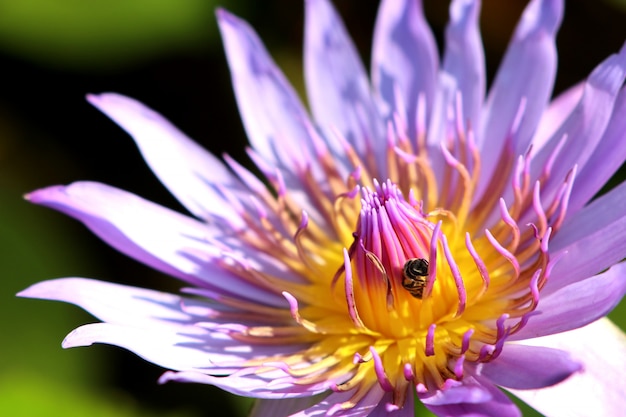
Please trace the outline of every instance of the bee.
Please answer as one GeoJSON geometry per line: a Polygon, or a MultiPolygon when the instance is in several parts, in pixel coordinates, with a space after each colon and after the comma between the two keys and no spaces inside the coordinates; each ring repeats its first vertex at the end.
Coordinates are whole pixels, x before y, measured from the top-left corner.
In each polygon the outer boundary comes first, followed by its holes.
{"type": "Polygon", "coordinates": [[[429,271],[429,264],[427,260],[422,258],[411,258],[406,261],[403,268],[403,278],[402,285],[412,296],[418,299],[422,299],[424,289],[426,285],[429,271]]]}

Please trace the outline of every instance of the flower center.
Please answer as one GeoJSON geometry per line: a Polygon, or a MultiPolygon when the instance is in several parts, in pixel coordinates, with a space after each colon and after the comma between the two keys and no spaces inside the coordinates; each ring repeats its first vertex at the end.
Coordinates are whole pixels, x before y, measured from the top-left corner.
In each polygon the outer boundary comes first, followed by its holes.
{"type": "Polygon", "coordinates": [[[436,225],[429,221],[417,205],[412,205],[405,200],[399,190],[390,180],[380,185],[376,184],[375,190],[362,189],[361,210],[350,252],[352,273],[357,277],[354,287],[355,301],[355,308],[365,327],[390,338],[397,339],[412,337],[424,327],[422,316],[428,321],[433,319],[426,312],[422,313],[422,308],[428,306],[433,287],[430,275],[436,276],[436,264],[430,267],[431,245],[436,251],[436,242],[433,246],[433,235],[436,225]]]}
{"type": "Polygon", "coordinates": [[[279,367],[300,384],[323,384],[337,391],[351,391],[354,395],[340,407],[351,408],[376,384],[394,393],[394,405],[402,407],[409,384],[423,392],[441,389],[462,380],[467,362],[488,362],[500,354],[506,338],[521,328],[537,305],[541,288],[546,284],[551,266],[547,248],[550,237],[563,220],[575,172],[570,173],[545,210],[541,200],[541,181],[529,186],[530,153],[516,160],[508,145],[503,147],[501,175],[491,180],[481,198],[474,196],[481,163],[470,130],[464,129],[460,113],[448,132],[449,140],[437,150],[426,146],[423,132],[414,142],[407,139],[402,119],[389,129],[385,168],[380,168],[380,161],[362,161],[348,144],[345,157],[355,169],[346,176],[321,141],[315,169],[306,166],[297,174],[302,190],[314,204],[315,222],[286,191],[282,178],[266,173],[277,191],[277,199],[267,194],[264,203],[274,209],[281,224],[270,221],[264,213],[249,217],[249,227],[241,233],[240,239],[280,263],[290,279],[236,265],[228,267],[259,285],[282,293],[290,304],[290,317],[281,309],[264,309],[265,325],[231,332],[233,336],[255,344],[293,345],[299,343],[304,347],[298,353],[263,357],[245,364],[260,373],[279,367]],[[427,156],[437,151],[442,166],[436,172],[427,156]],[[511,208],[500,197],[508,192],[511,187],[511,208]],[[513,177],[512,187],[504,179],[513,177]]]}

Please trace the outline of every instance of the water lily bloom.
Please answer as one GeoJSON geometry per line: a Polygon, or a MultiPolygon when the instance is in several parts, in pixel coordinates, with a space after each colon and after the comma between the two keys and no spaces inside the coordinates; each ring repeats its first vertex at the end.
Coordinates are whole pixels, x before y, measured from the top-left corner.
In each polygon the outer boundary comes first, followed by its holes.
{"type": "Polygon", "coordinates": [[[67,301],[83,307],[103,322],[81,326],[66,337],[63,347],[106,343],[121,346],[168,370],[160,380],[213,384],[235,394],[257,398],[256,415],[320,416],[413,415],[416,400],[439,416],[516,416],[521,413],[500,386],[547,415],[620,415],[626,407],[626,337],[604,317],[626,293],[626,212],[626,183],[590,201],[626,158],[626,47],[597,66],[587,79],[551,100],[557,62],[555,36],[563,15],[563,0],[531,0],[522,17],[487,95],[483,51],[478,25],[480,1],[453,0],[441,62],[418,0],[382,0],[375,28],[370,81],[342,22],[328,0],[306,0],[304,65],[310,115],[249,24],[223,10],[217,12],[238,105],[251,145],[248,153],[265,178],[259,179],[233,159],[213,157],[158,114],[132,99],[116,94],[90,95],[87,100],[131,134],[152,171],[192,215],[181,214],[108,185],[88,181],[42,189],[28,195],[29,200],[75,217],[115,249],[187,283],[182,296],[77,277],[42,282],[22,291],[21,296],[67,301]]]}

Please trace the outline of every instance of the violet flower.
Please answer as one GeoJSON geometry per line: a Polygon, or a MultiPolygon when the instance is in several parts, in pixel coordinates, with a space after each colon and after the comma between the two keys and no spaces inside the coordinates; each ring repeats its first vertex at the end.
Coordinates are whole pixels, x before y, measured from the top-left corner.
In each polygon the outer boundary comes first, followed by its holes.
{"type": "Polygon", "coordinates": [[[487,98],[483,51],[478,27],[479,1],[453,0],[442,63],[418,0],[383,0],[376,23],[370,81],[343,24],[328,0],[306,1],[305,77],[312,118],[248,24],[223,10],[217,12],[239,109],[252,146],[249,153],[271,188],[231,158],[222,161],[203,150],[161,116],[132,99],[115,94],[89,95],[89,101],[127,131],[135,140],[151,169],[194,217],[180,214],[108,185],[86,181],[34,191],[27,199],[74,216],[117,250],[189,284],[182,296],[80,278],[64,278],[37,284],[22,292],[21,296],[67,301],[85,308],[103,322],[79,327],[66,337],[63,347],[106,343],[121,346],[169,370],[160,380],[209,383],[232,393],[257,398],[256,415],[412,416],[416,398],[439,416],[516,416],[521,412],[498,387],[507,389],[547,415],[621,415],[626,407],[626,339],[622,332],[603,318],[626,293],[625,265],[619,262],[626,256],[626,183],[589,202],[626,158],[626,48],[602,62],[583,82],[550,101],[557,63],[555,36],[563,14],[563,0],[532,0],[523,14],[487,98]]]}

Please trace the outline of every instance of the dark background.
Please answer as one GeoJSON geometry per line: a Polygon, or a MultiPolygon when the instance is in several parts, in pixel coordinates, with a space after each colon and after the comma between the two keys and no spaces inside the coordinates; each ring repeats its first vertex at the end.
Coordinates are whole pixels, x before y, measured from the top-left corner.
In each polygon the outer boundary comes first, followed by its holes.
{"type": "MultiPolygon", "coordinates": [[[[16,416],[94,415],[109,416],[209,416],[227,416],[245,412],[249,403],[222,396],[219,390],[209,386],[169,384],[161,387],[155,383],[162,370],[118,348],[103,346],[65,351],[58,346],[64,335],[77,325],[94,320],[74,306],[14,298],[14,293],[35,282],[60,276],[84,276],[152,288],[176,291],[181,284],[115,252],[92,235],[78,223],[50,210],[29,205],[20,198],[25,192],[45,186],[87,179],[114,185],[176,209],[183,210],[150,173],[128,135],[83,100],[86,92],[116,91],[138,99],[162,113],[193,138],[216,154],[228,153],[247,163],[243,150],[246,140],[232,93],[229,75],[214,17],[215,1],[127,0],[134,8],[112,0],[110,8],[94,13],[79,7],[79,0],[0,0],[0,226],[0,266],[2,273],[2,343],[0,349],[0,414],[16,416]],[[44,13],[40,8],[43,3],[55,13],[44,13]]],[[[626,6],[618,1],[577,0],[567,2],[564,22],[558,36],[559,66],[556,93],[581,80],[605,57],[619,50],[626,37],[626,6]]],[[[232,0],[219,3],[252,23],[298,90],[303,91],[301,63],[304,2],[283,0],[232,0]]],[[[490,81],[526,1],[483,0],[482,25],[490,81]]],[[[365,62],[368,63],[377,1],[337,0],[336,4],[365,62]]],[[[425,10],[441,49],[449,2],[425,0],[425,10]]]]}

